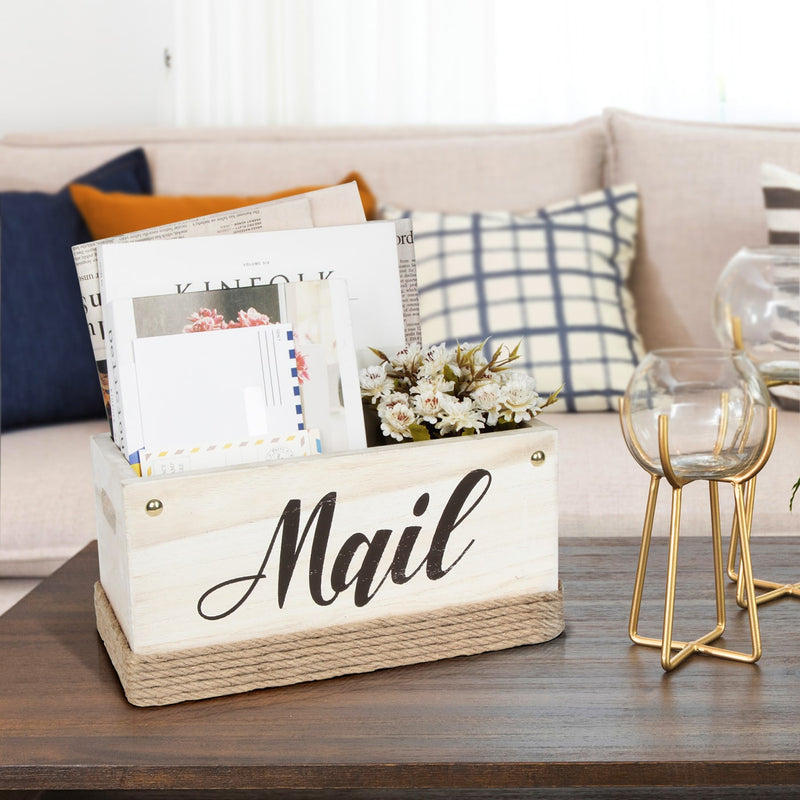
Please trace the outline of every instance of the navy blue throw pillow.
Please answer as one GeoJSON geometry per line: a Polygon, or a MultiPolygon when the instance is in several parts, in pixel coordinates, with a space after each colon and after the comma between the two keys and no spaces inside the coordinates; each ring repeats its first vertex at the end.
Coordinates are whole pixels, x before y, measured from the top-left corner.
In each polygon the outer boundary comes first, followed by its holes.
{"type": "MultiPolygon", "coordinates": [[[[104,417],[105,411],[71,249],[73,245],[92,240],[91,236],[66,187],[56,193],[8,191],[0,193],[0,407],[3,430],[34,425],[104,417]]],[[[102,190],[144,194],[152,193],[151,175],[143,148],[138,148],[119,156],[75,180],[102,190]]]]}

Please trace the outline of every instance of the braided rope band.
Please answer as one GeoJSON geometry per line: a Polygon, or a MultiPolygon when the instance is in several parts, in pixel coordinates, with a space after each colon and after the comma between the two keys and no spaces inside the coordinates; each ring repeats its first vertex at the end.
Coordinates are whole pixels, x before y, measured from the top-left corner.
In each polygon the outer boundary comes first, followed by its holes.
{"type": "Polygon", "coordinates": [[[143,656],[132,652],[100,582],[95,583],[94,597],[97,627],[129,702],[137,706],[157,706],[398,666],[545,642],[564,632],[563,587],[555,591],[452,606],[416,614],[402,615],[298,633],[281,634],[223,645],[208,646],[143,656]]]}

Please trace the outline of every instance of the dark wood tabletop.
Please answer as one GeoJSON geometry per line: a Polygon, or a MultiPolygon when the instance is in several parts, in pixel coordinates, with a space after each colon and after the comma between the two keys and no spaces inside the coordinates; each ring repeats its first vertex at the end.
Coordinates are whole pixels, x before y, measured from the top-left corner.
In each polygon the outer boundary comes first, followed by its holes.
{"type": "MultiPolygon", "coordinates": [[[[560,557],[567,625],[565,633],[550,643],[159,708],[136,708],[128,704],[95,628],[91,590],[98,573],[96,546],[91,544],[0,619],[0,790],[83,790],[73,797],[140,797],[143,790],[188,790],[175,796],[289,797],[638,797],[636,786],[660,786],[667,798],[679,787],[706,787],[701,794],[681,792],[680,797],[716,797],[713,787],[762,787],[738,796],[775,797],[796,797],[800,778],[800,603],[789,597],[760,607],[763,658],[755,666],[695,655],[673,673],[662,672],[658,650],[631,645],[625,633],[639,543],[637,539],[562,539],[560,557]]],[[[694,638],[715,626],[709,539],[686,537],[681,544],[675,633],[679,638],[694,638]]],[[[787,581],[800,571],[800,537],[753,539],[756,574],[787,581]]],[[[640,631],[660,636],[666,540],[654,540],[640,631]]],[[[746,613],[734,606],[732,585],[728,587],[729,630],[724,639],[731,647],[748,647],[746,613]]]]}

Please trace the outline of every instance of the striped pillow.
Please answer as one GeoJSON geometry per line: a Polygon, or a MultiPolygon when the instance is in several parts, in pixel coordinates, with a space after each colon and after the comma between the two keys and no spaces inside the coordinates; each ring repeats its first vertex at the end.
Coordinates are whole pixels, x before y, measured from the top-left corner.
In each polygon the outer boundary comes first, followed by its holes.
{"type": "MultiPolygon", "coordinates": [[[[800,245],[800,174],[770,163],[763,163],[761,169],[762,186],[770,244],[800,245]]],[[[791,385],[770,388],[772,393],[781,407],[800,412],[800,387],[791,385]]]]}
{"type": "Polygon", "coordinates": [[[763,163],[761,169],[762,185],[770,244],[800,244],[800,174],[788,170],[773,164],[763,163]]]}
{"type": "Polygon", "coordinates": [[[522,342],[520,361],[514,366],[535,376],[539,393],[544,395],[564,384],[561,401],[552,407],[554,411],[616,410],[616,399],[623,394],[632,372],[644,352],[635,324],[634,302],[626,285],[634,253],[639,194],[633,184],[599,191],[528,214],[493,212],[466,214],[382,209],[386,218],[406,217],[412,221],[418,276],[423,344],[478,343],[489,338],[487,349],[522,342]]]}

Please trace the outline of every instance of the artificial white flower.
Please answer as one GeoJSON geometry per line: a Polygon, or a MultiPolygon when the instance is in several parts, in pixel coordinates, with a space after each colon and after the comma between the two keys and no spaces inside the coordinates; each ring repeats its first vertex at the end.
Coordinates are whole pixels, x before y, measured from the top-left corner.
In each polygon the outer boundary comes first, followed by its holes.
{"type": "Polygon", "coordinates": [[[401,403],[409,404],[409,395],[404,391],[399,391],[395,390],[381,396],[381,404],[388,406],[401,403]]]}
{"type": "Polygon", "coordinates": [[[418,378],[416,385],[411,387],[411,393],[413,394],[431,391],[445,394],[453,392],[456,383],[446,380],[442,374],[439,374],[418,378]]]}
{"type": "Polygon", "coordinates": [[[446,396],[441,392],[431,387],[426,388],[422,388],[418,385],[413,391],[412,404],[414,410],[419,416],[421,421],[435,424],[438,420],[438,414],[443,410],[443,401],[446,396]]]}
{"type": "Polygon", "coordinates": [[[378,413],[381,420],[381,429],[384,435],[401,441],[405,438],[411,438],[409,426],[417,421],[414,411],[405,402],[400,401],[392,403],[381,404],[378,409],[378,413]]]}
{"type": "Polygon", "coordinates": [[[485,380],[473,391],[470,396],[475,406],[486,414],[486,425],[493,426],[497,424],[501,408],[501,397],[502,391],[500,385],[492,380],[485,380]]]}
{"type": "Polygon", "coordinates": [[[399,350],[390,360],[393,367],[406,371],[415,372],[419,364],[421,353],[421,348],[419,344],[415,343],[410,343],[399,350]]]}
{"type": "Polygon", "coordinates": [[[422,355],[422,360],[417,372],[417,378],[423,378],[441,375],[449,359],[450,354],[445,344],[430,346],[422,355]]]}
{"type": "Polygon", "coordinates": [[[359,380],[362,397],[370,397],[372,403],[376,403],[382,396],[390,391],[393,385],[392,380],[387,376],[384,363],[377,365],[371,365],[361,370],[359,374],[359,380]]]}
{"type": "Polygon", "coordinates": [[[485,357],[480,346],[465,344],[450,348],[443,344],[424,348],[411,343],[391,357],[378,350],[373,351],[383,359],[381,365],[360,371],[361,396],[376,405],[380,426],[385,437],[398,440],[409,439],[419,440],[460,435],[498,428],[516,427],[535,416],[545,407],[556,401],[560,389],[545,400],[539,398],[534,380],[523,373],[508,371],[508,365],[519,358],[519,345],[511,350],[504,344],[494,350],[489,360],[485,357]]]}
{"type": "Polygon", "coordinates": [[[464,398],[460,400],[450,396],[446,396],[441,415],[440,421],[435,426],[444,434],[466,430],[479,430],[485,427],[480,409],[476,408],[470,398],[464,398]]]}
{"type": "Polygon", "coordinates": [[[536,385],[535,379],[525,373],[517,372],[508,372],[501,389],[501,414],[504,420],[518,423],[529,420],[536,416],[541,410],[539,406],[539,396],[535,389],[536,385]]]}

